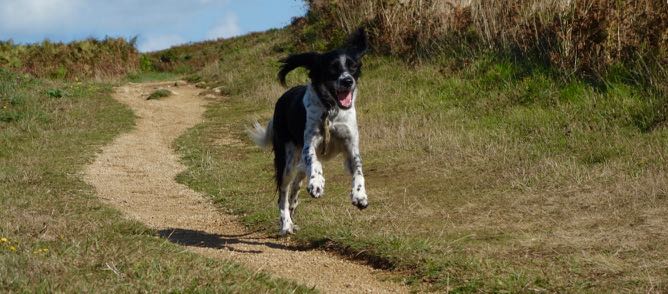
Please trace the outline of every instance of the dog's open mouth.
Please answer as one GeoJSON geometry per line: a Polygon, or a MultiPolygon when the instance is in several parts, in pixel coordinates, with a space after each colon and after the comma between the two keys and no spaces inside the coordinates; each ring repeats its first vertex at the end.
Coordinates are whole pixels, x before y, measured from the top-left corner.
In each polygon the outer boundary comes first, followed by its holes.
{"type": "Polygon", "coordinates": [[[343,91],[337,91],[337,98],[340,105],[346,108],[348,108],[352,106],[352,91],[350,90],[345,90],[343,91]]]}

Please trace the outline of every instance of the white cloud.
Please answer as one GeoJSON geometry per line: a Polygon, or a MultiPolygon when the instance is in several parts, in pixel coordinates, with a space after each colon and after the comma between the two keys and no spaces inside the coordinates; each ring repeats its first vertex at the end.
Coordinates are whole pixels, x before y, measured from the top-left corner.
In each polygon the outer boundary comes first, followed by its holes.
{"type": "Polygon", "coordinates": [[[130,38],[139,35],[138,48],[143,51],[158,50],[177,44],[208,39],[227,38],[240,35],[250,29],[257,30],[284,25],[289,15],[281,23],[277,23],[276,15],[282,13],[290,13],[289,9],[277,11],[278,7],[284,8],[283,2],[297,2],[293,0],[261,0],[241,1],[219,0],[31,0],[0,0],[0,40],[11,39],[18,43],[26,43],[39,42],[47,38],[53,41],[67,42],[88,37],[102,38],[106,36],[130,38]]]}
{"type": "MultiPolygon", "coordinates": [[[[135,35],[144,35],[159,32],[166,35],[168,30],[175,31],[183,27],[194,28],[188,23],[199,22],[198,17],[214,11],[224,9],[228,4],[230,0],[199,0],[195,1],[171,0],[67,0],[0,0],[0,39],[12,38],[27,39],[51,36],[60,39],[80,38],[88,36],[104,37],[105,33],[115,35],[117,31],[128,37],[135,35]]],[[[201,32],[199,36],[203,36],[206,27],[201,32]]],[[[185,34],[181,30],[179,34],[185,34]]]]}
{"type": "Polygon", "coordinates": [[[227,13],[221,21],[208,30],[206,37],[210,39],[227,38],[240,35],[242,31],[238,23],[238,19],[236,15],[231,13],[227,13]]]}
{"type": "Polygon", "coordinates": [[[143,40],[139,40],[138,49],[142,52],[156,51],[159,50],[166,49],[172,46],[188,42],[181,36],[176,34],[169,34],[171,35],[149,36],[143,40]]]}
{"type": "Polygon", "coordinates": [[[77,12],[82,0],[9,0],[11,1],[0,0],[0,27],[7,29],[19,31],[25,31],[56,27],[61,27],[70,22],[77,12]]]}

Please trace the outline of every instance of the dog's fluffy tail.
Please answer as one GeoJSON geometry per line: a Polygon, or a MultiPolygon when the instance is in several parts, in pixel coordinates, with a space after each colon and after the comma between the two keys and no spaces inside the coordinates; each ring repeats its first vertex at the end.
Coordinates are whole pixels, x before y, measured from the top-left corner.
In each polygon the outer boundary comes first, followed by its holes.
{"type": "Polygon", "coordinates": [[[269,148],[271,145],[273,134],[272,120],[270,120],[266,128],[262,126],[258,121],[254,122],[252,128],[247,128],[247,132],[251,138],[259,147],[264,148],[269,148]]]}

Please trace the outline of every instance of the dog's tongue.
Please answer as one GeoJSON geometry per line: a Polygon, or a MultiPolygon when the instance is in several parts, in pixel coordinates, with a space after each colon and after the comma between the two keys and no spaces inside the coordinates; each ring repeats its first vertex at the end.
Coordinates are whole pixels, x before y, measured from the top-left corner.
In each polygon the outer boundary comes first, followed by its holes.
{"type": "Polygon", "coordinates": [[[352,91],[344,91],[346,92],[341,92],[337,93],[338,97],[337,97],[341,105],[345,107],[350,107],[352,103],[352,91]]]}

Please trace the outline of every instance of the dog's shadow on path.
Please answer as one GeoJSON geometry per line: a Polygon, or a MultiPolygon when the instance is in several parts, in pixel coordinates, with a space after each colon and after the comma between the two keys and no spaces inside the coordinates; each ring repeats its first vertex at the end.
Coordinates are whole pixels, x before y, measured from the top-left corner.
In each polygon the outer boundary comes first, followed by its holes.
{"type": "Polygon", "coordinates": [[[236,252],[243,253],[259,254],[263,252],[262,247],[292,251],[305,251],[311,249],[305,246],[301,246],[287,245],[277,241],[273,242],[267,238],[254,237],[252,232],[250,233],[235,235],[229,235],[215,234],[197,230],[184,229],[178,228],[169,228],[157,231],[159,236],[179,245],[217,249],[225,249],[236,252]],[[236,245],[251,245],[259,249],[253,249],[249,250],[237,248],[245,246],[234,246],[236,245]]]}

